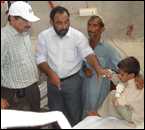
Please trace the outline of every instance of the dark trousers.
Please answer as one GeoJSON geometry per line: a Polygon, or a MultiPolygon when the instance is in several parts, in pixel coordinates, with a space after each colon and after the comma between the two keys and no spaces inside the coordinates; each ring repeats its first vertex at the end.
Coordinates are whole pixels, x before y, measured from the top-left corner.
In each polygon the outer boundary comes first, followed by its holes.
{"type": "Polygon", "coordinates": [[[82,79],[79,74],[78,72],[77,74],[65,80],[62,80],[61,83],[61,89],[60,91],[57,87],[52,85],[48,83],[48,106],[50,110],[50,111],[59,110],[57,111],[62,111],[64,113],[68,120],[71,124],[73,126],[78,123],[81,119],[82,111],[81,92],[82,83],[82,79]]]}
{"type": "Polygon", "coordinates": [[[21,89],[11,89],[3,87],[1,87],[1,97],[7,99],[9,104],[10,105],[8,109],[23,110],[33,111],[38,112],[40,111],[40,93],[37,83],[35,83],[25,88],[21,89]]]}

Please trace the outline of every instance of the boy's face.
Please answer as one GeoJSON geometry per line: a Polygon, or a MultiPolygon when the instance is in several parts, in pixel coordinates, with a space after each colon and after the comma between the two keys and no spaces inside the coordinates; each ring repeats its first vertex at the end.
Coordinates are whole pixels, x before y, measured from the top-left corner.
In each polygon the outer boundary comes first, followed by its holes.
{"type": "Polygon", "coordinates": [[[126,82],[131,79],[134,78],[134,74],[133,73],[129,74],[126,72],[120,69],[118,71],[118,77],[122,82],[126,82]]]}

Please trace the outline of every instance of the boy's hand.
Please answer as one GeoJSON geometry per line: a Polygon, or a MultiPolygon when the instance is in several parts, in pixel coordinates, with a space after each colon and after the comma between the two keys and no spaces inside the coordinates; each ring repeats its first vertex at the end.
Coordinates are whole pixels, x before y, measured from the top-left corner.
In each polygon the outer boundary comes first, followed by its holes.
{"type": "Polygon", "coordinates": [[[113,105],[116,107],[120,104],[119,103],[116,97],[115,96],[112,100],[113,105]]]}

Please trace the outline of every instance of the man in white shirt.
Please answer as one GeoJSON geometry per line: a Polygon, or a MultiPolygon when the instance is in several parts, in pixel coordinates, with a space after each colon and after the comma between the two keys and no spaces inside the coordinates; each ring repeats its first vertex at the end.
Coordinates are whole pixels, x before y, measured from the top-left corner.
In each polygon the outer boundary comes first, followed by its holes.
{"type": "Polygon", "coordinates": [[[69,17],[70,15],[67,9],[58,6],[58,7],[53,8],[50,14],[50,18],[52,26],[46,30],[40,33],[39,38],[38,36],[37,55],[37,63],[41,71],[45,73],[48,77],[48,107],[52,110],[58,110],[64,112],[64,113],[72,125],[74,125],[80,121],[81,119],[82,110],[81,97],[81,92],[82,80],[78,72],[80,71],[82,64],[83,60],[87,60],[90,65],[95,69],[98,74],[103,74],[107,75],[108,73],[107,71],[100,66],[94,53],[90,46],[89,46],[87,38],[79,31],[71,27],[70,26],[70,21],[69,17]]]}
{"type": "Polygon", "coordinates": [[[32,51],[32,47],[29,35],[27,33],[31,27],[33,21],[34,22],[35,22],[39,20],[39,18],[35,16],[30,5],[25,2],[19,1],[13,3],[10,7],[8,15],[8,19],[9,23],[5,27],[1,29],[1,100],[5,102],[5,107],[3,108],[7,107],[10,109],[17,109],[24,110],[26,104],[30,106],[27,106],[29,110],[34,111],[40,111],[40,94],[39,89],[37,83],[39,78],[38,75],[38,71],[34,55],[32,51]]]}

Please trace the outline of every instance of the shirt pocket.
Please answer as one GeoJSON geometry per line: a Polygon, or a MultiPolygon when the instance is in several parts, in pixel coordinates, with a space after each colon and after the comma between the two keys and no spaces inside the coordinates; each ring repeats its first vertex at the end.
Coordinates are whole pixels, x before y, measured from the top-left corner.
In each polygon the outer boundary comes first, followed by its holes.
{"type": "Polygon", "coordinates": [[[68,49],[64,51],[64,57],[66,61],[68,61],[72,62],[76,60],[76,54],[77,56],[76,52],[77,53],[75,49],[68,49]]]}

